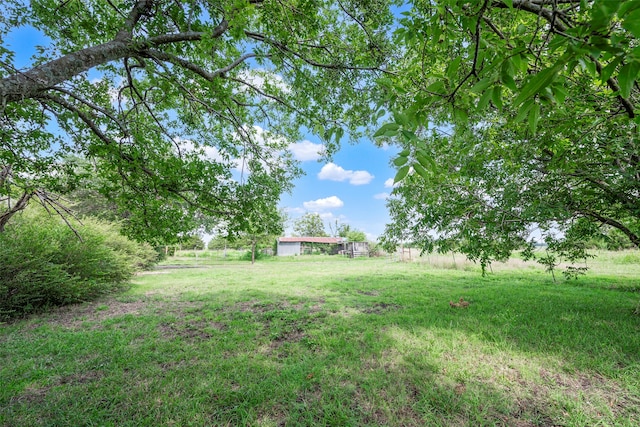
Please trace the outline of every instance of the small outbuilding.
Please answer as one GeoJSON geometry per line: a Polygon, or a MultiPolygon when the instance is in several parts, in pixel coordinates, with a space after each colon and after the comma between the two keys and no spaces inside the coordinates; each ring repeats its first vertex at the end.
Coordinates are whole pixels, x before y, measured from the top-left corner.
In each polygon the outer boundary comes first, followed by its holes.
{"type": "Polygon", "coordinates": [[[340,237],[279,237],[277,243],[277,256],[292,256],[312,253],[315,250],[319,250],[324,253],[331,254],[336,254],[343,250],[346,240],[340,237]]]}
{"type": "Polygon", "coordinates": [[[351,258],[360,257],[369,257],[369,242],[349,242],[344,244],[344,248],[345,246],[344,252],[347,256],[351,258]]]}

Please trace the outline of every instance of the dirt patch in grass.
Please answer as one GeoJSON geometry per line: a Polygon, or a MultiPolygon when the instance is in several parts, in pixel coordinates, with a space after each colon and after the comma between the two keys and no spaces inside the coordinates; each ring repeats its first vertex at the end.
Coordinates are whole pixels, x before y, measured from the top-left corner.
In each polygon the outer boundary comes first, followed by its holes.
{"type": "Polygon", "coordinates": [[[40,387],[32,386],[27,387],[19,394],[12,399],[16,402],[32,405],[42,404],[46,399],[47,395],[51,392],[54,387],[63,385],[68,386],[72,386],[91,383],[99,380],[104,377],[104,373],[102,371],[98,371],[88,370],[90,371],[79,372],[62,376],[54,380],[52,384],[40,387]]]}
{"type": "Polygon", "coordinates": [[[211,339],[214,335],[214,331],[226,331],[229,327],[222,322],[210,321],[204,319],[190,320],[181,319],[178,321],[169,323],[163,322],[158,326],[161,336],[165,339],[170,340],[180,338],[190,341],[201,341],[211,339]]]}
{"type": "MultiPolygon", "coordinates": [[[[225,310],[228,311],[251,312],[257,314],[261,314],[278,310],[290,310],[301,311],[306,308],[306,303],[302,302],[292,303],[286,300],[280,301],[276,303],[266,302],[254,299],[254,300],[239,302],[225,310]]],[[[318,311],[321,309],[324,300],[322,300],[309,308],[318,311]]]]}
{"type": "Polygon", "coordinates": [[[376,290],[366,291],[360,290],[356,290],[357,293],[361,295],[370,296],[379,296],[380,294],[380,292],[376,290]]]}
{"type": "Polygon", "coordinates": [[[99,328],[101,323],[106,320],[127,315],[146,315],[154,313],[173,314],[181,318],[191,310],[203,308],[203,303],[199,302],[164,300],[146,298],[122,301],[115,299],[105,299],[88,303],[71,305],[57,308],[41,318],[34,318],[34,322],[27,327],[33,329],[40,326],[44,323],[74,330],[79,329],[85,324],[89,323],[94,328],[99,328]]]}
{"type": "Polygon", "coordinates": [[[96,381],[102,378],[105,374],[101,371],[95,371],[91,370],[89,371],[79,372],[61,377],[57,382],[57,384],[62,385],[71,385],[84,384],[96,381]]]}
{"type": "Polygon", "coordinates": [[[20,403],[25,403],[29,405],[37,405],[43,403],[52,387],[48,386],[49,387],[29,387],[25,388],[23,392],[10,400],[20,403]]]}
{"type": "Polygon", "coordinates": [[[368,314],[383,314],[392,311],[401,310],[402,306],[395,304],[381,303],[377,303],[372,306],[364,309],[363,308],[362,312],[368,314]]]}
{"type": "Polygon", "coordinates": [[[77,329],[85,322],[100,322],[112,318],[129,314],[136,315],[148,311],[149,301],[135,301],[123,302],[115,300],[109,300],[90,303],[66,306],[54,310],[48,317],[48,323],[52,325],[65,327],[71,329],[77,329]]]}

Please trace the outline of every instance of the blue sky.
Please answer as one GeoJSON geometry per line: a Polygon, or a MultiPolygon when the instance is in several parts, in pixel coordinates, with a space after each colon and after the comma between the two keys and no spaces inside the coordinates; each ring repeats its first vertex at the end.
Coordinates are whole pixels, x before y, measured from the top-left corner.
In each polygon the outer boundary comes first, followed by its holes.
{"type": "MultiPolygon", "coordinates": [[[[330,161],[322,160],[318,152],[322,150],[320,139],[312,135],[306,135],[304,140],[295,142],[291,147],[305,174],[294,181],[295,186],[291,193],[283,195],[280,205],[288,214],[290,220],[285,234],[290,235],[293,221],[308,212],[317,213],[323,218],[327,234],[338,220],[338,224],[348,224],[353,228],[365,232],[369,240],[375,240],[383,231],[388,218],[385,198],[391,190],[391,183],[395,174],[390,162],[397,150],[387,147],[378,147],[371,141],[364,139],[356,144],[343,143],[341,148],[330,161]]],[[[16,54],[14,64],[19,68],[28,68],[36,45],[46,45],[47,41],[39,32],[31,28],[22,27],[8,35],[5,41],[16,54]]]]}
{"type": "MultiPolygon", "coordinates": [[[[343,144],[340,151],[328,162],[315,159],[304,161],[301,165],[307,175],[296,180],[294,189],[291,194],[285,194],[280,205],[286,209],[292,221],[310,211],[317,213],[324,219],[327,233],[329,231],[329,223],[334,227],[336,219],[341,224],[347,223],[353,228],[364,231],[372,241],[381,234],[388,219],[386,205],[386,197],[391,191],[391,185],[395,171],[390,165],[390,160],[398,150],[378,147],[368,140],[363,140],[356,144],[343,144]]],[[[300,148],[306,148],[305,153],[322,148],[319,141],[311,136],[301,147],[293,146],[294,154],[300,148]]]]}

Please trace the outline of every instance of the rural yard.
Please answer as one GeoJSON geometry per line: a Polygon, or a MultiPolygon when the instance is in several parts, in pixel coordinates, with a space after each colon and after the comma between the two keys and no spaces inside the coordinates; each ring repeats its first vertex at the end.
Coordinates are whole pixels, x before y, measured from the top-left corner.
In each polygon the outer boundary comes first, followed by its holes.
{"type": "Polygon", "coordinates": [[[94,302],[67,307],[0,326],[0,426],[64,425],[163,426],[292,426],[296,425],[373,426],[556,426],[636,426],[640,424],[640,317],[634,313],[640,301],[640,254],[632,252],[605,253],[591,262],[592,271],[578,280],[553,282],[540,266],[515,260],[493,266],[493,273],[483,278],[477,266],[452,256],[413,257],[412,262],[397,262],[389,258],[363,259],[317,256],[262,260],[254,264],[192,253],[165,261],[157,269],[138,275],[129,291],[94,302]],[[449,301],[467,300],[469,306],[451,307],[449,301]]]}

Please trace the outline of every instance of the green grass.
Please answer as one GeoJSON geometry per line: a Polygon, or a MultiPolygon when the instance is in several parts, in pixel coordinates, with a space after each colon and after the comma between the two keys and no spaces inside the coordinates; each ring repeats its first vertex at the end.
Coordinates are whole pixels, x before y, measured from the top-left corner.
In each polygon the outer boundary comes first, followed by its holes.
{"type": "Polygon", "coordinates": [[[494,273],[483,279],[475,266],[457,260],[443,268],[432,258],[404,264],[383,259],[348,259],[318,256],[267,260],[253,265],[227,258],[184,256],[167,260],[163,268],[137,277],[131,291],[117,296],[0,326],[0,425],[200,426],[225,425],[276,426],[280,425],[503,426],[640,426],[640,317],[633,314],[640,300],[640,272],[633,253],[622,253],[593,263],[594,271],[579,280],[555,283],[539,268],[518,264],[494,266],[494,273]],[[448,302],[463,297],[472,304],[466,309],[450,309],[448,302]]]}

